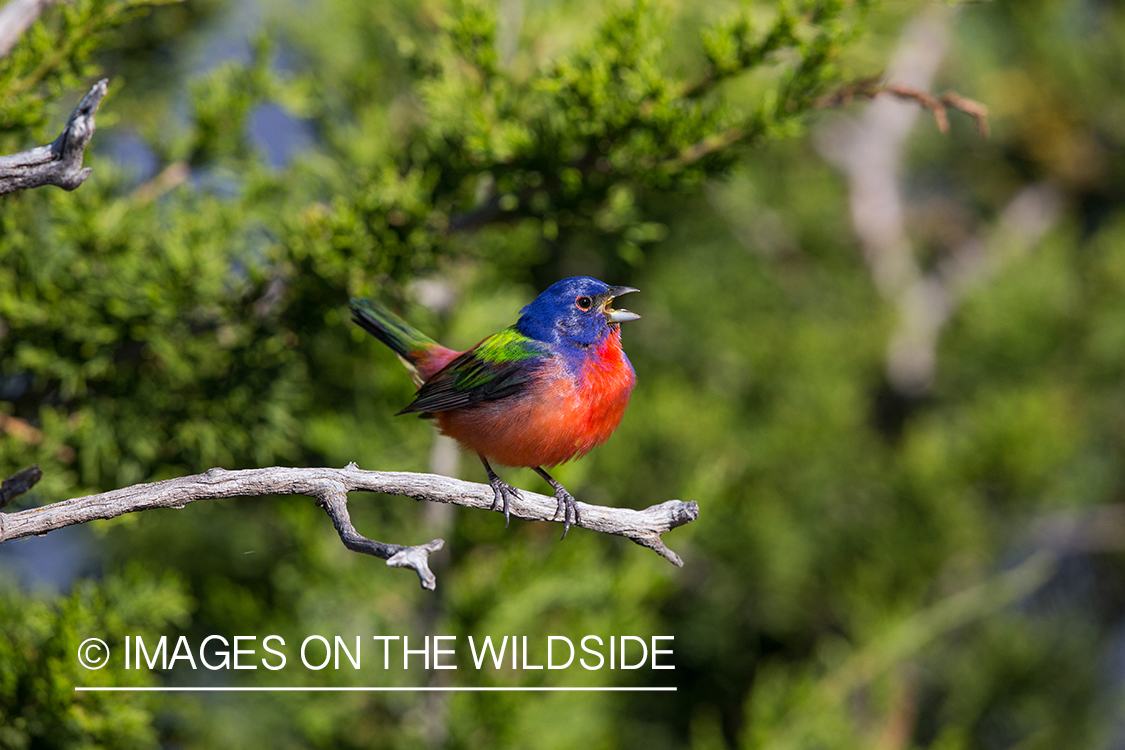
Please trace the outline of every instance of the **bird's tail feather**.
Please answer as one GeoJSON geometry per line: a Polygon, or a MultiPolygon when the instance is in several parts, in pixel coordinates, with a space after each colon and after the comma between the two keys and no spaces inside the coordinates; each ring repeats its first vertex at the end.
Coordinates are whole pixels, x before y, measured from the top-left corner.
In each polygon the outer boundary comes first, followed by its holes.
{"type": "Polygon", "coordinates": [[[413,380],[418,386],[433,373],[435,365],[440,361],[442,366],[456,353],[444,347],[404,321],[379,302],[367,299],[352,299],[351,306],[353,321],[394,351],[409,371],[413,380]]]}

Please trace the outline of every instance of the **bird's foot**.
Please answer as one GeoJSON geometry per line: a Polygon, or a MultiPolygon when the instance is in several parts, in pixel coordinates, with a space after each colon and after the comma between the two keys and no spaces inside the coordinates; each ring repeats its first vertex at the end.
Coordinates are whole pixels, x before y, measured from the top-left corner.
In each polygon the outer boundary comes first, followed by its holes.
{"type": "Polygon", "coordinates": [[[497,506],[502,504],[503,512],[505,516],[505,527],[507,528],[510,522],[510,499],[513,498],[522,502],[522,497],[520,491],[503,481],[493,473],[489,478],[489,483],[494,493],[494,501],[490,510],[497,510],[497,506]]]}
{"type": "Polygon", "coordinates": [[[564,523],[564,532],[560,540],[564,540],[571,526],[571,514],[574,519],[574,525],[579,522],[580,516],[576,500],[564,487],[541,467],[534,467],[535,471],[555,489],[554,496],[558,502],[558,507],[554,516],[553,520],[558,518],[561,512],[564,523]]]}
{"type": "Polygon", "coordinates": [[[572,524],[570,519],[572,514],[574,519],[573,523],[577,525],[580,517],[577,502],[573,496],[561,485],[557,485],[555,491],[554,495],[558,502],[558,507],[552,519],[557,519],[561,512],[564,522],[564,532],[560,540],[564,540],[572,524]]]}

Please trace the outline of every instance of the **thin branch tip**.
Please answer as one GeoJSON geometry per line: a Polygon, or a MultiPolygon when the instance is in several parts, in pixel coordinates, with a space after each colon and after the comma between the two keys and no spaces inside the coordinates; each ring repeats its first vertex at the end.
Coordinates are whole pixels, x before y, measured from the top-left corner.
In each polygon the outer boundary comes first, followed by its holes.
{"type": "Polygon", "coordinates": [[[51,185],[70,191],[82,185],[93,171],[82,166],[85,150],[96,130],[95,115],[108,90],[108,79],[104,78],[96,83],[77,105],[60,135],[50,144],[14,154],[0,157],[0,195],[12,192],[51,185]]]}
{"type": "Polygon", "coordinates": [[[423,545],[413,546],[404,548],[387,559],[386,564],[391,567],[408,568],[415,570],[419,577],[422,588],[431,591],[436,589],[436,577],[428,566],[429,555],[439,550],[444,546],[444,540],[439,538],[423,545]]]}
{"type": "Polygon", "coordinates": [[[661,543],[661,548],[656,550],[660,554],[677,567],[682,568],[684,567],[684,563],[681,557],[677,554],[662,544],[661,543]]]}

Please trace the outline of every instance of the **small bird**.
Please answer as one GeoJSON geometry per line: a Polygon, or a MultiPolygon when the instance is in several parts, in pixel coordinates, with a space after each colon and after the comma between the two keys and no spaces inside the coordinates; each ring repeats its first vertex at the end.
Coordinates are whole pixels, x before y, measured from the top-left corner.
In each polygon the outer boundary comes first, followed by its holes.
{"type": "Polygon", "coordinates": [[[624,286],[610,286],[594,278],[579,276],[557,281],[522,310],[517,322],[462,353],[443,346],[408,324],[379,303],[364,299],[352,300],[353,321],[396,352],[419,389],[414,400],[397,414],[415,413],[435,419],[441,431],[481,458],[494,493],[493,510],[501,504],[508,524],[510,498],[522,499],[518,490],[499,479],[489,459],[505,466],[532,468],[552,486],[564,524],[563,540],[580,513],[572,495],[543,469],[580,457],[607,440],[619,425],[637,376],[621,345],[620,323],[639,319],[641,315],[610,306],[616,297],[639,290],[624,286]]]}

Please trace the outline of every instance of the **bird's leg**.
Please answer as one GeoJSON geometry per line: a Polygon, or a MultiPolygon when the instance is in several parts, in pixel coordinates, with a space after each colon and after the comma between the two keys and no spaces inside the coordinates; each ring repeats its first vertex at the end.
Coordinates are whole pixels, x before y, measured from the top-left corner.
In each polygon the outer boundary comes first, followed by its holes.
{"type": "Polygon", "coordinates": [[[522,502],[522,497],[517,489],[502,481],[494,471],[482,453],[478,455],[486,470],[489,479],[489,483],[494,493],[494,501],[491,509],[496,510],[498,504],[502,503],[507,528],[510,522],[510,511],[509,500],[513,497],[522,502]]]}
{"type": "Polygon", "coordinates": [[[575,498],[556,480],[540,467],[535,467],[535,471],[549,483],[555,490],[554,495],[558,502],[558,508],[554,517],[557,518],[560,512],[564,515],[564,532],[561,539],[565,539],[571,525],[570,516],[573,512],[574,523],[577,524],[579,520],[579,512],[575,498]]]}

